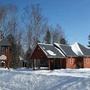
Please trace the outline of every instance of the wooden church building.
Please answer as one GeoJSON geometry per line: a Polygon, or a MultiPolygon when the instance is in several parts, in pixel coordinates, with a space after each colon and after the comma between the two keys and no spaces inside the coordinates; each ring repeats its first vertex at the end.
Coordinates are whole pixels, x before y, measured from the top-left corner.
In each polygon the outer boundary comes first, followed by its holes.
{"type": "Polygon", "coordinates": [[[37,44],[37,45],[33,51],[30,57],[31,60],[32,58],[33,64],[33,69],[40,69],[42,67],[47,67],[47,69],[54,69],[69,68],[90,68],[90,49],[85,47],[85,46],[82,45],[78,43],[76,43],[72,45],[66,45],[54,43],[55,44],[46,44],[41,43],[37,44]]]}

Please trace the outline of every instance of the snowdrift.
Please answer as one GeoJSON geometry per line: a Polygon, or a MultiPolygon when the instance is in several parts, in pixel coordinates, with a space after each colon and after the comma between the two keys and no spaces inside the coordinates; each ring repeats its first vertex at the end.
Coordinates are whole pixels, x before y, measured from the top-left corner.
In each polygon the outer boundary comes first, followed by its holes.
{"type": "Polygon", "coordinates": [[[51,71],[47,70],[41,70],[33,71],[30,69],[19,69],[15,70],[11,69],[9,70],[1,68],[0,69],[0,90],[90,90],[90,69],[67,69],[63,70],[65,69],[51,71]]]}

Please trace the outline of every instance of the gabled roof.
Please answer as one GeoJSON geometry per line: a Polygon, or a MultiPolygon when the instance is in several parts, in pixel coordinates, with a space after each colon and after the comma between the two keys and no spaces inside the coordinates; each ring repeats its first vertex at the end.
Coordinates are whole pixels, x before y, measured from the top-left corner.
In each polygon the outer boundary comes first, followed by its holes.
{"type": "Polygon", "coordinates": [[[78,56],[90,56],[90,49],[86,47],[79,43],[76,43],[72,45],[73,49],[73,50],[76,54],[77,53],[78,56]],[[76,52],[74,49],[74,48],[76,48],[76,52]]]}
{"type": "Polygon", "coordinates": [[[40,43],[38,44],[40,47],[44,52],[47,56],[49,58],[64,58],[65,57],[63,53],[58,49],[51,44],[44,44],[40,43]]]}
{"type": "Polygon", "coordinates": [[[7,38],[5,38],[0,41],[0,46],[10,46],[10,44],[7,38]]]}
{"type": "Polygon", "coordinates": [[[61,50],[65,55],[65,56],[70,57],[77,57],[77,56],[73,51],[70,45],[67,45],[54,43],[54,47],[55,46],[61,50]]]}

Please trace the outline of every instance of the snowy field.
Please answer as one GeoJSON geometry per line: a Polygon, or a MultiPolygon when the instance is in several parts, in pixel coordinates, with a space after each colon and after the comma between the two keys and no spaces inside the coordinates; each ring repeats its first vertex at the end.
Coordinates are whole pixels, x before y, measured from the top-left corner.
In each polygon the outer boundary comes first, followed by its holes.
{"type": "Polygon", "coordinates": [[[65,69],[49,71],[50,70],[41,70],[33,71],[30,69],[19,69],[15,70],[11,69],[9,70],[1,68],[0,69],[0,90],[90,90],[90,69],[65,69]]]}

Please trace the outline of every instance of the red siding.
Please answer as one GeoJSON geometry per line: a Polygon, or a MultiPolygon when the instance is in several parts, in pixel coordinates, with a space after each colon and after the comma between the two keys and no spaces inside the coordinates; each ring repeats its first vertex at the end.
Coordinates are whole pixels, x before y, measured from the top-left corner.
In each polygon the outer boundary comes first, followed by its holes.
{"type": "Polygon", "coordinates": [[[90,57],[85,57],[83,58],[84,60],[84,68],[90,68],[90,57]]]}
{"type": "Polygon", "coordinates": [[[76,64],[75,61],[76,63],[76,58],[74,58],[70,57],[72,58],[67,58],[66,61],[66,68],[73,68],[71,69],[76,68],[76,64]]]}
{"type": "Polygon", "coordinates": [[[45,54],[41,48],[37,45],[37,46],[32,54],[30,58],[33,59],[46,59],[47,58],[45,54]]]}

